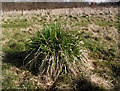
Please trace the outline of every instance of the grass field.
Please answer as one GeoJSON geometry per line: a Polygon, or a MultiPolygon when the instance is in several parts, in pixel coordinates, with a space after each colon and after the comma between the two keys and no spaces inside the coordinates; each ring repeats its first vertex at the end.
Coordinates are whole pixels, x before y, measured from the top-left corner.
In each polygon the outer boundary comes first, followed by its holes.
{"type": "Polygon", "coordinates": [[[118,19],[118,15],[116,14],[108,14],[86,15],[44,15],[36,14],[32,13],[34,14],[30,14],[20,15],[22,14],[14,15],[9,14],[5,15],[2,15],[2,33],[3,31],[2,40],[2,45],[3,59],[2,66],[3,84],[3,89],[43,89],[47,88],[56,89],[70,89],[81,90],[98,91],[108,90],[109,89],[117,91],[120,89],[120,66],[118,48],[118,35],[119,37],[118,30],[119,26],[117,25],[119,24],[118,19]],[[23,60],[24,60],[26,55],[27,55],[26,51],[28,50],[27,46],[29,38],[35,36],[36,32],[42,30],[44,24],[49,24],[54,23],[56,22],[60,22],[63,29],[66,33],[70,33],[80,44],[81,50],[83,54],[86,58],[87,59],[84,63],[85,66],[79,68],[83,69],[83,71],[75,76],[71,76],[70,72],[66,75],[67,74],[60,74],[60,75],[55,82],[51,85],[51,83],[48,84],[49,80],[46,81],[39,76],[41,75],[35,76],[32,72],[28,70],[23,68],[23,60]]]}

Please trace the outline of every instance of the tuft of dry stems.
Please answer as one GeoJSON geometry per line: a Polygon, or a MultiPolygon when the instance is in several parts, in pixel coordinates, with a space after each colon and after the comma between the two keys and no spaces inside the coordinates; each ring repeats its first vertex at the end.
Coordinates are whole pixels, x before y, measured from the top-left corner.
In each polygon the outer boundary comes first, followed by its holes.
{"type": "Polygon", "coordinates": [[[80,51],[81,49],[78,39],[73,37],[72,33],[64,31],[60,23],[56,23],[54,24],[44,25],[44,27],[42,31],[38,31],[34,37],[32,37],[28,43],[29,47],[28,45],[29,48],[28,48],[30,52],[26,57],[24,61],[27,61],[25,65],[27,68],[28,66],[30,70],[34,71],[38,74],[42,76],[42,75],[47,77],[46,80],[47,82],[47,78],[51,79],[52,81],[56,81],[60,74],[65,74],[72,73],[74,75],[80,74],[78,73],[81,72],[80,66],[79,68],[78,66],[81,62],[81,53],[80,51]],[[34,57],[31,57],[32,56],[34,57]]]}

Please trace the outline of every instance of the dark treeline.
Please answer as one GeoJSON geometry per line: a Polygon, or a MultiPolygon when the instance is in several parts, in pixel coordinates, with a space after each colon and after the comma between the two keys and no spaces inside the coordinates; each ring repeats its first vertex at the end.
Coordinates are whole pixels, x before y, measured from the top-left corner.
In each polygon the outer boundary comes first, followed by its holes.
{"type": "MultiPolygon", "coordinates": [[[[89,7],[90,6],[89,3],[83,2],[2,2],[2,9],[3,11],[18,10],[22,10],[20,9],[24,10],[39,9],[48,9],[63,8],[72,8],[85,7],[89,7]]],[[[105,7],[109,7],[113,6],[114,7],[118,7],[119,6],[119,2],[116,2],[112,3],[114,2],[109,3],[111,2],[108,3],[94,4],[94,7],[99,7],[104,6],[105,7]]]]}

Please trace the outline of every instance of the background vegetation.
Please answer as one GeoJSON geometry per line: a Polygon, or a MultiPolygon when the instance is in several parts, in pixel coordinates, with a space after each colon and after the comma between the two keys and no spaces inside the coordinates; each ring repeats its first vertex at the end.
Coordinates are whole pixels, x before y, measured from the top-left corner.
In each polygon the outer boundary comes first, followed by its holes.
{"type": "MultiPolygon", "coordinates": [[[[30,14],[22,15],[21,14],[15,15],[7,14],[2,16],[3,37],[2,40],[3,62],[2,66],[3,74],[3,89],[49,89],[54,90],[61,89],[84,90],[94,91],[97,90],[116,90],[116,91],[120,89],[120,67],[118,49],[118,30],[119,26],[118,17],[120,17],[116,14],[108,14],[88,15],[46,15],[36,14],[32,13],[34,14],[30,14]],[[60,64],[64,66],[58,67],[58,71],[60,70],[58,77],[53,74],[51,74],[51,77],[48,77],[48,75],[44,69],[47,70],[49,66],[51,66],[53,73],[56,71],[54,63],[57,63],[57,57],[60,64]],[[67,62],[75,63],[77,65],[72,64],[70,67],[70,70],[68,70],[67,62]],[[53,64],[46,67],[46,62],[50,62],[50,57],[53,64]],[[27,62],[29,63],[26,70],[24,67],[27,62]],[[55,80],[51,79],[53,76],[57,77],[55,80]],[[42,60],[35,59],[37,58],[35,57],[42,58],[42,60]],[[40,71],[43,71],[44,75],[43,73],[41,77],[40,71]],[[41,62],[43,62],[44,65],[41,67],[41,62]],[[28,56],[32,50],[31,56],[28,56]],[[39,70],[39,67],[43,69],[44,70],[39,70]],[[72,69],[73,69],[72,73],[69,71],[72,69]],[[49,59],[45,59],[46,56],[49,59]],[[56,24],[55,22],[60,22],[56,24]],[[28,69],[30,67],[31,65],[31,69],[28,69]],[[29,60],[34,59],[31,61],[29,60]],[[79,64],[81,65],[76,66],[79,64]],[[76,60],[78,61],[73,61],[76,60]],[[47,74],[47,79],[46,77],[47,74]]],[[[49,75],[50,75],[50,72],[48,71],[49,75]]]]}

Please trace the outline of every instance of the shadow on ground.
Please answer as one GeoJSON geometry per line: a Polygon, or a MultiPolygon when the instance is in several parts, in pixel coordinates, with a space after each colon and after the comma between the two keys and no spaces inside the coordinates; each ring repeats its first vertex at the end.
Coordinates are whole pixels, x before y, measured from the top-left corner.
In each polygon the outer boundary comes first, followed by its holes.
{"type": "MultiPolygon", "coordinates": [[[[99,87],[96,85],[92,83],[83,77],[79,77],[79,78],[73,80],[70,88],[67,88],[67,89],[63,87],[61,88],[62,87],[58,88],[56,87],[58,86],[54,86],[49,90],[54,91],[62,91],[66,89],[66,90],[71,91],[107,91],[101,87],[99,87]]],[[[59,81],[61,80],[57,81],[57,83],[61,82],[59,81]]],[[[62,86],[62,85],[61,84],[61,86],[62,86]]]]}
{"type": "Polygon", "coordinates": [[[83,78],[80,78],[74,82],[76,85],[76,90],[79,91],[105,91],[102,87],[98,87],[98,86],[83,78]]]}
{"type": "Polygon", "coordinates": [[[29,56],[25,61],[25,59],[28,55],[30,52],[28,51],[8,51],[4,53],[5,55],[3,57],[3,61],[4,63],[8,63],[12,64],[12,65],[17,67],[17,68],[21,69],[25,70],[23,69],[30,71],[32,74],[37,76],[39,73],[37,70],[38,68],[35,66],[32,67],[28,66],[26,68],[26,65],[29,61],[30,60],[34,57],[34,52],[31,54],[29,56]]]}
{"type": "Polygon", "coordinates": [[[26,56],[28,52],[22,51],[21,52],[19,51],[14,52],[16,51],[7,51],[6,53],[5,51],[3,58],[3,62],[12,64],[13,65],[19,68],[23,68],[23,61],[26,56]]]}

